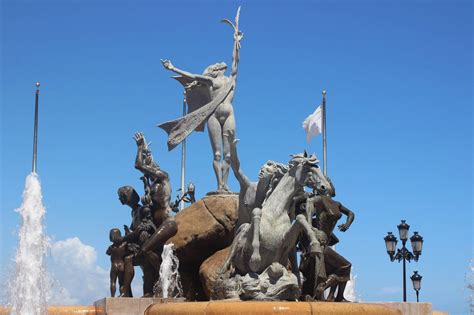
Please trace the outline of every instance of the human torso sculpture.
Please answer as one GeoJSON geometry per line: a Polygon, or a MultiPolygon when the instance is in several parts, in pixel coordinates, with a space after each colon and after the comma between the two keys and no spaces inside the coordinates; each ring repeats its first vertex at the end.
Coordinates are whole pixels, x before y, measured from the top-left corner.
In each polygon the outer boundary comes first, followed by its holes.
{"type": "Polygon", "coordinates": [[[208,131],[213,152],[213,168],[216,176],[218,193],[225,193],[231,191],[227,185],[230,163],[230,147],[225,135],[229,131],[233,132],[236,126],[232,104],[236,86],[238,64],[239,60],[240,42],[244,35],[239,31],[238,26],[240,11],[239,7],[234,25],[228,20],[223,20],[231,25],[234,30],[234,36],[233,59],[230,77],[225,76],[226,64],[222,62],[208,66],[201,75],[193,74],[175,67],[169,60],[162,60],[163,67],[178,74],[175,78],[185,86],[189,113],[184,117],[158,125],[169,134],[168,146],[170,150],[182,141],[194,130],[203,131],[203,123],[207,122],[208,131]]]}
{"type": "MultiPolygon", "coordinates": [[[[307,296],[311,299],[334,301],[339,302],[346,301],[344,297],[344,292],[346,284],[350,277],[351,263],[333,249],[332,246],[339,242],[338,238],[333,233],[337,223],[343,214],[346,215],[346,222],[337,226],[340,231],[345,232],[350,226],[355,218],[354,213],[340,203],[332,199],[335,194],[334,187],[331,182],[331,189],[327,192],[318,192],[316,189],[316,194],[308,198],[306,204],[306,215],[308,222],[311,222],[317,232],[324,233],[327,243],[324,247],[324,268],[317,269],[313,258],[305,253],[303,255],[300,268],[307,281],[302,286],[302,295],[307,296]],[[327,288],[331,288],[327,298],[324,297],[324,292],[327,288]],[[334,295],[337,288],[337,296],[334,295]]],[[[307,241],[302,240],[304,251],[307,251],[307,241]]]]}
{"type": "Polygon", "coordinates": [[[232,131],[228,131],[225,135],[230,146],[230,157],[231,166],[235,176],[238,181],[240,186],[239,195],[238,220],[235,227],[236,233],[242,224],[251,222],[251,217],[253,209],[257,208],[261,208],[264,201],[267,196],[277,185],[279,181],[288,170],[287,166],[270,160],[265,163],[260,169],[258,176],[258,181],[254,182],[249,179],[244,173],[240,165],[240,161],[238,157],[237,148],[238,139],[235,139],[235,133],[232,131]]]}

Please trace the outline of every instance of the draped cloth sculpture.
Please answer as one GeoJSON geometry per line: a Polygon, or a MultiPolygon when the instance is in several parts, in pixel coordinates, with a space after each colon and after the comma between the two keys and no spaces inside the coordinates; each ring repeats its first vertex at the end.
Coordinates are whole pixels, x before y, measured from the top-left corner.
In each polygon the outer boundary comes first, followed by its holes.
{"type": "Polygon", "coordinates": [[[188,114],[183,117],[157,125],[169,134],[167,143],[169,151],[173,149],[195,130],[204,131],[204,124],[207,123],[213,154],[213,166],[218,184],[217,193],[226,193],[230,191],[227,184],[230,165],[230,145],[224,136],[227,132],[235,130],[235,122],[232,103],[235,91],[237,76],[237,68],[239,60],[240,42],[243,36],[238,27],[240,12],[240,6],[235,19],[235,24],[226,19],[222,21],[232,25],[234,32],[233,60],[230,77],[224,75],[227,66],[224,62],[211,65],[204,70],[203,75],[193,74],[177,68],[168,60],[161,60],[165,68],[178,74],[175,78],[185,87],[188,110],[188,114]]]}

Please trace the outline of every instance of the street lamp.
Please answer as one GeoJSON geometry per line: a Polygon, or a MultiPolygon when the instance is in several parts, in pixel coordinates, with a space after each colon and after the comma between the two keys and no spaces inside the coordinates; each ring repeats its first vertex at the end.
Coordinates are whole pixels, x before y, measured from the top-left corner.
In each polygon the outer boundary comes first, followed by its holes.
{"type": "Polygon", "coordinates": [[[421,235],[420,236],[416,230],[414,233],[414,234],[410,239],[413,251],[416,261],[417,261],[419,256],[421,255],[423,242],[423,238],[421,235]]]}
{"type": "Polygon", "coordinates": [[[422,276],[418,274],[418,271],[414,271],[414,273],[410,278],[412,281],[414,290],[416,291],[417,302],[419,302],[419,291],[421,288],[421,284],[422,276]]]}
{"type": "Polygon", "coordinates": [[[418,261],[420,254],[421,256],[422,250],[423,240],[422,236],[417,233],[419,232],[414,232],[414,235],[410,239],[411,244],[413,251],[413,253],[408,250],[405,245],[408,239],[408,232],[410,227],[405,220],[401,220],[401,223],[397,227],[399,231],[399,236],[402,243],[402,249],[396,249],[397,242],[397,238],[390,231],[384,238],[386,249],[389,256],[392,262],[396,260],[399,262],[403,261],[403,301],[406,302],[406,261],[410,262],[412,259],[418,261]]]}

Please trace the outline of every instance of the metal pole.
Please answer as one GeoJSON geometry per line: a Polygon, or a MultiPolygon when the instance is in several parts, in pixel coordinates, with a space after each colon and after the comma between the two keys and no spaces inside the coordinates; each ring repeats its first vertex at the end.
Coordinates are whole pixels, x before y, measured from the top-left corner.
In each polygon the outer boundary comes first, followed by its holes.
{"type": "MultiPolygon", "coordinates": [[[[181,167],[181,194],[185,194],[185,168],[186,148],[186,140],[183,140],[182,143],[181,167]]],[[[186,114],[186,90],[182,93],[184,94],[183,101],[183,116],[187,115],[186,114]]],[[[180,201],[180,210],[183,210],[185,205],[185,201],[180,201]]]]}
{"type": "Polygon", "coordinates": [[[403,249],[402,247],[403,255],[403,302],[405,302],[407,301],[406,294],[406,261],[405,248],[406,250],[405,243],[407,241],[403,240],[403,249]]]}
{"type": "Polygon", "coordinates": [[[322,107],[323,115],[322,120],[323,118],[323,165],[324,163],[323,173],[326,177],[327,173],[327,135],[326,130],[327,132],[326,123],[326,92],[324,89],[322,92],[323,98],[322,107]]]}
{"type": "Polygon", "coordinates": [[[419,290],[416,290],[417,303],[418,301],[419,303],[419,290]]]}
{"type": "Polygon", "coordinates": [[[36,82],[35,104],[35,109],[34,126],[34,130],[33,149],[32,173],[36,173],[37,169],[37,145],[38,125],[38,113],[39,95],[39,91],[40,83],[36,82]]]}

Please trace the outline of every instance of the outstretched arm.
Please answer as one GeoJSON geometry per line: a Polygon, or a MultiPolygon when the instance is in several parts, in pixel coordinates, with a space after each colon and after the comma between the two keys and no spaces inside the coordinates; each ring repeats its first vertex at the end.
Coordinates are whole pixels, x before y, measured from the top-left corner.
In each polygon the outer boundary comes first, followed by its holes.
{"type": "Polygon", "coordinates": [[[200,82],[201,83],[211,86],[213,85],[213,82],[211,78],[204,76],[196,74],[193,74],[177,68],[173,66],[173,65],[170,60],[161,60],[162,63],[165,68],[178,74],[188,78],[192,80],[196,80],[200,82]]]}
{"type": "Polygon", "coordinates": [[[337,202],[339,207],[339,210],[344,214],[347,216],[346,222],[345,223],[338,226],[339,230],[343,232],[347,230],[351,225],[355,217],[354,213],[350,210],[342,205],[341,203],[337,202]]]}

